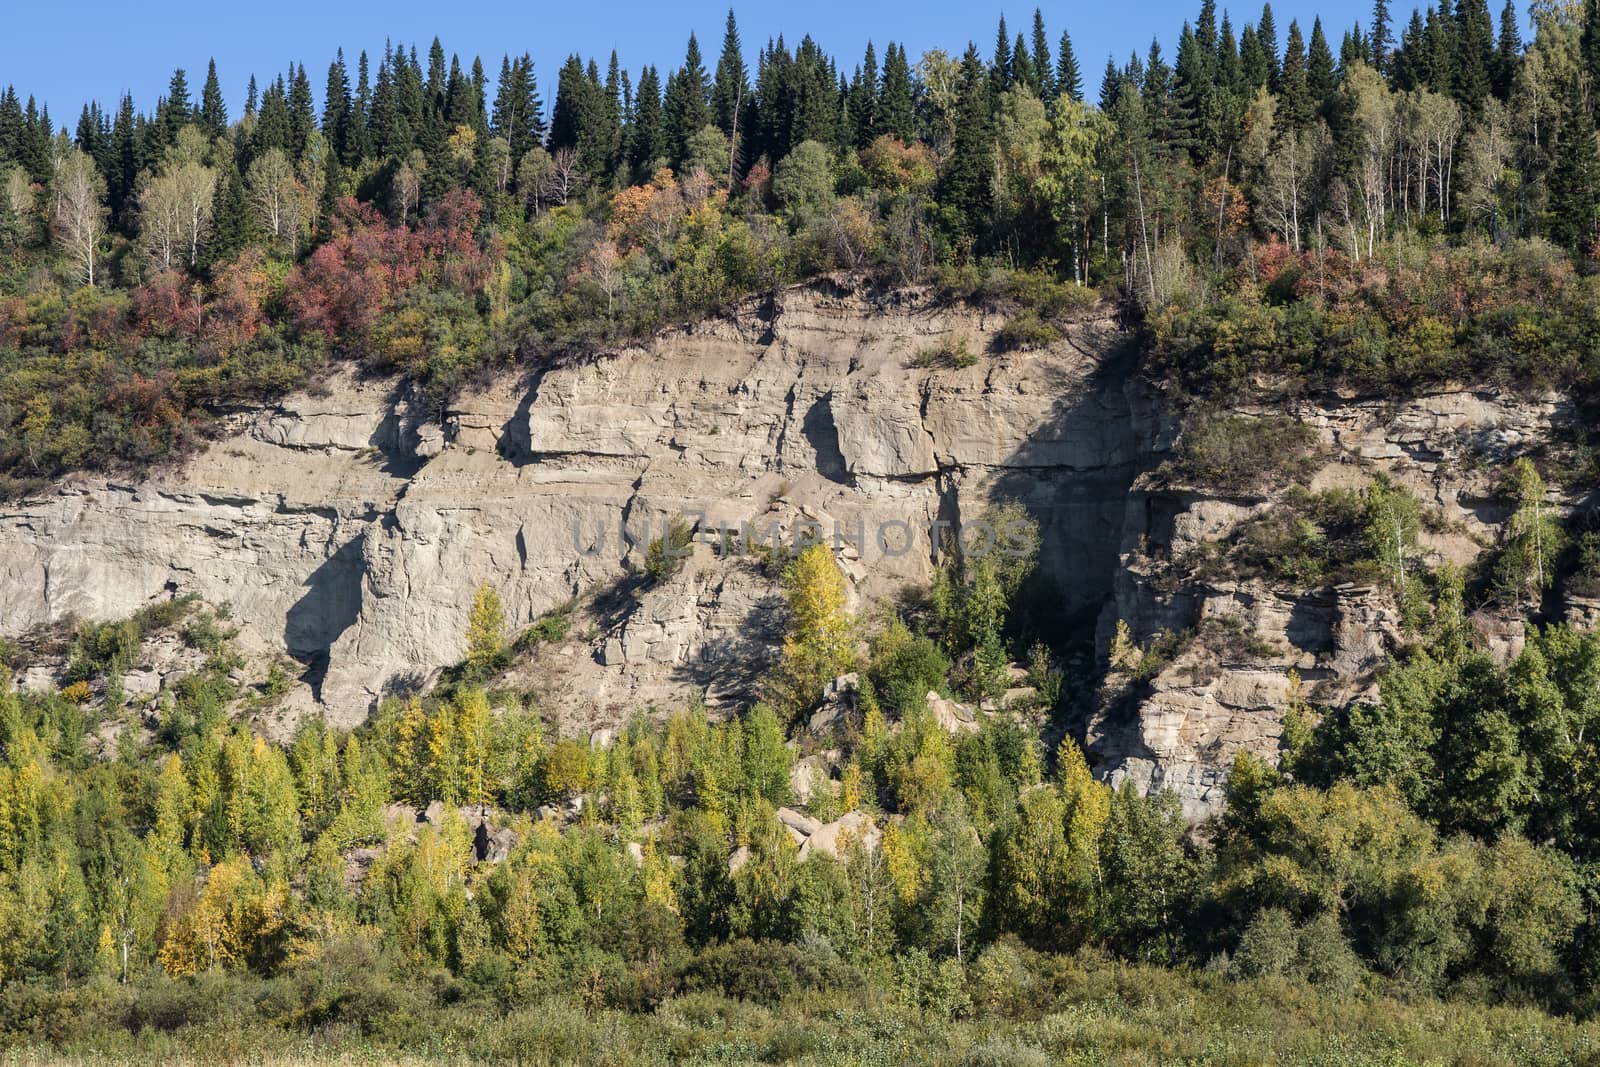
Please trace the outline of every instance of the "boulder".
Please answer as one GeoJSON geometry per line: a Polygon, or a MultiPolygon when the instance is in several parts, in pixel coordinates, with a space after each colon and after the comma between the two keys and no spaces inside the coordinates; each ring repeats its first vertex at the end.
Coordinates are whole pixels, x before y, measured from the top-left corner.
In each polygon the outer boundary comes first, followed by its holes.
{"type": "Polygon", "coordinates": [[[847,839],[862,842],[869,850],[877,848],[880,835],[869,816],[860,812],[851,812],[832,822],[819,826],[800,847],[799,857],[802,861],[814,852],[838,858],[847,839]]]}

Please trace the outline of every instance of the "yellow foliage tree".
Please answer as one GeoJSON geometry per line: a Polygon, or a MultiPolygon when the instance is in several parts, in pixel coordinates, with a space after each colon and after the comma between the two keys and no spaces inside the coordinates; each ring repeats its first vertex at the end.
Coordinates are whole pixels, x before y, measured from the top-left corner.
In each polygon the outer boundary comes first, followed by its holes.
{"type": "Polygon", "coordinates": [[[469,666],[480,671],[492,669],[505,650],[505,617],[502,602],[497,592],[487,583],[483,583],[476,590],[467,628],[467,661],[469,666]]]}
{"type": "Polygon", "coordinates": [[[818,703],[828,681],[855,668],[855,620],[846,609],[847,591],[845,580],[828,546],[822,542],[804,548],[785,570],[783,579],[790,616],[789,630],[784,639],[780,661],[770,685],[773,702],[792,718],[818,703]]]}

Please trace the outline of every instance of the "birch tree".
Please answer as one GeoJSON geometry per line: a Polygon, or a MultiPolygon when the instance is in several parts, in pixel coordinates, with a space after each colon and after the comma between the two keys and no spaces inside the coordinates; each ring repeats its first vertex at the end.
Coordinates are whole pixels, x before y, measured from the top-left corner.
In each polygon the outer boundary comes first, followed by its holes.
{"type": "Polygon", "coordinates": [[[52,184],[54,202],[53,235],[57,245],[75,265],[77,276],[88,286],[95,285],[99,251],[107,231],[106,184],[90,156],[75,148],[60,155],[56,161],[52,184]]]}

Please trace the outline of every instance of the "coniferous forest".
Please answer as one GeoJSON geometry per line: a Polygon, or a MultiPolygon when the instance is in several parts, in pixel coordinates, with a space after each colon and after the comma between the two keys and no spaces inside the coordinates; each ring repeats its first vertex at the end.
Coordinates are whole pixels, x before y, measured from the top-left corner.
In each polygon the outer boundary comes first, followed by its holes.
{"type": "MultiPolygon", "coordinates": [[[[26,1057],[386,1061],[942,1063],[1568,1063],[1593,1059],[1600,1031],[1600,637],[1539,613],[1552,585],[1600,590],[1600,539],[1542,510],[1547,488],[1593,485],[1594,448],[1575,439],[1557,464],[1521,460],[1507,473],[1514,514],[1483,573],[1412,569],[1420,503],[1392,484],[1301,494],[1281,527],[1258,529],[1249,566],[1301,584],[1366,579],[1390,591],[1412,642],[1382,670],[1374,699],[1339,711],[1293,702],[1278,765],[1241,754],[1228,777],[1226,814],[1194,827],[1171,794],[1098,781],[1061,710],[1102,682],[1068,670],[1032,627],[1033,562],[949,558],[919,599],[888,621],[847,611],[840,571],[825,548],[771,561],[787,601],[787,634],[755,705],[723,722],[695,706],[637,720],[609,745],[554,734],[526,693],[501,683],[508,666],[569,632],[563,611],[510,634],[495,589],[478,589],[466,659],[429,692],[389,698],[353,732],[311,720],[275,744],[239,716],[283,692],[285,677],[243,678],[226,610],[176,597],[128,619],[84,621],[0,643],[7,674],[49,655],[68,663],[59,691],[0,690],[0,1043],[26,1057]],[[838,788],[799,796],[791,736],[844,674],[859,676],[857,707],[840,723],[838,788]],[[998,718],[967,734],[941,728],[922,694],[994,698],[1011,662],[1025,663],[1039,730],[998,718]],[[141,644],[161,637],[193,650],[199,665],[155,705],[138,705],[118,682],[141,644]],[[1488,601],[1528,616],[1527,644],[1507,663],[1476,646],[1466,616],[1488,601]],[[859,831],[802,859],[775,811],[800,806],[859,831]]],[[[461,58],[438,41],[298,61],[281,73],[177,69],[161,99],[100,101],[55,117],[17,85],[0,93],[0,502],[81,470],[134,474],[185,456],[229,413],[304,386],[340,362],[404,379],[439,406],[493,372],[592,355],[818,276],[1009,309],[1005,346],[1050,345],[1088,307],[1110,307],[1140,340],[1143,373],[1192,418],[1173,474],[1226,485],[1301,447],[1291,429],[1258,419],[1245,446],[1214,400],[1284,405],[1332,390],[1399,398],[1451,381],[1600,400],[1600,3],[1545,2],[1491,13],[1483,0],[1307,26],[1205,3],[1175,36],[1094,68],[1040,12],[975,44],[913,56],[895,42],[741,41],[737,23],[666,70],[575,52],[554,72],[519,56],[461,58]],[[226,106],[223,79],[249,79],[240,113],[226,106]]],[[[1133,685],[1166,654],[1117,635],[1109,671],[1133,685]]]]}

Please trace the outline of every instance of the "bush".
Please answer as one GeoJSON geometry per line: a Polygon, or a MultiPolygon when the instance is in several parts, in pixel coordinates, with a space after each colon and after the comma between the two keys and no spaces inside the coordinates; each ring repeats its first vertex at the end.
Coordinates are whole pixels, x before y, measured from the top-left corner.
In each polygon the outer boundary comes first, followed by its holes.
{"type": "Polygon", "coordinates": [[[652,540],[646,552],[645,572],[653,582],[662,582],[675,575],[681,570],[688,555],[693,536],[693,526],[679,514],[669,521],[665,535],[652,540]]]}
{"type": "Polygon", "coordinates": [[[996,336],[995,347],[999,352],[1023,351],[1045,347],[1059,340],[1061,335],[1059,330],[1052,324],[1043,320],[1036,311],[1030,309],[1010,319],[996,336]]]}
{"type": "Polygon", "coordinates": [[[898,716],[923,705],[927,692],[944,689],[951,664],[949,658],[934,640],[922,634],[913,635],[897,617],[873,642],[869,679],[886,709],[898,716]]]}
{"type": "Polygon", "coordinates": [[[970,349],[968,339],[964,336],[946,336],[935,346],[919,351],[913,361],[913,366],[922,369],[946,368],[953,369],[963,369],[974,365],[978,358],[970,349]]]}
{"type": "Polygon", "coordinates": [[[517,641],[517,649],[524,651],[529,650],[541,644],[558,643],[566,639],[571,629],[572,622],[569,610],[560,610],[543,616],[528,627],[517,641]]]}
{"type": "Polygon", "coordinates": [[[726,996],[768,1005],[775,1005],[803,990],[852,989],[862,985],[862,977],[853,968],[835,959],[824,959],[795,945],[772,941],[755,941],[742,938],[703,950],[690,964],[684,974],[686,988],[690,990],[714,990],[726,996]]]}
{"type": "Polygon", "coordinates": [[[1256,493],[1307,479],[1315,468],[1317,435],[1314,429],[1288,416],[1247,417],[1208,411],[1185,421],[1173,458],[1163,468],[1168,482],[1237,493],[1256,493]]]}

